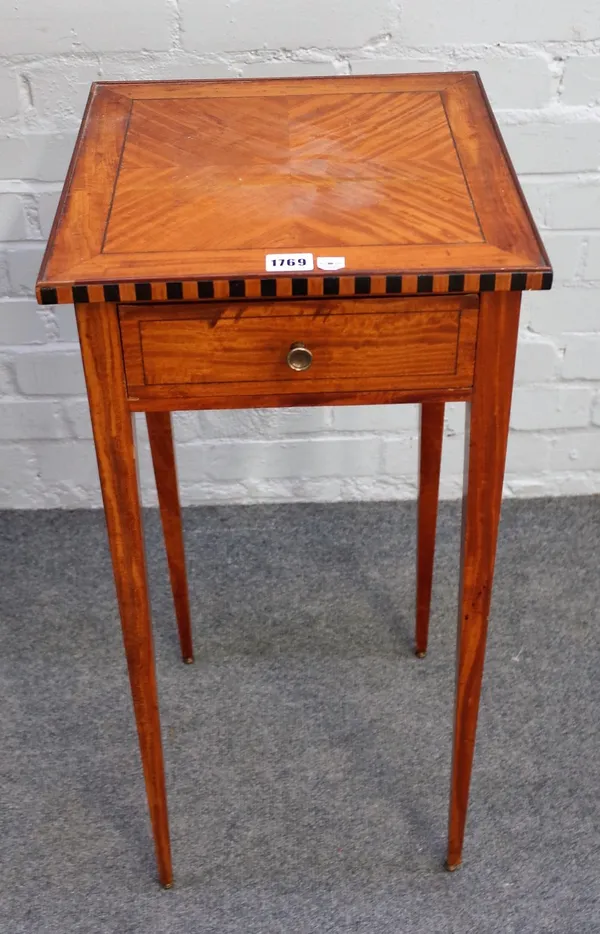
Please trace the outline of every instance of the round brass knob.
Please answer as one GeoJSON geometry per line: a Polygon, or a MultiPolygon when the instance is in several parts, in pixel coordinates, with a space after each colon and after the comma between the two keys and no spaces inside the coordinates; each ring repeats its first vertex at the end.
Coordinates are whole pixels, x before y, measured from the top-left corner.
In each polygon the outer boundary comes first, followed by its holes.
{"type": "Polygon", "coordinates": [[[291,346],[286,358],[288,366],[295,371],[305,371],[311,367],[313,358],[312,352],[301,342],[294,342],[291,346]]]}

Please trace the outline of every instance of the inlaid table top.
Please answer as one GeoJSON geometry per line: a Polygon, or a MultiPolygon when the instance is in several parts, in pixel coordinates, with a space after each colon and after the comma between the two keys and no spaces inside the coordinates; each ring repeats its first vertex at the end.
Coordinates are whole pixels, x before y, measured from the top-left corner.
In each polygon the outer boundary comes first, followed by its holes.
{"type": "Polygon", "coordinates": [[[551,269],[501,139],[477,73],[460,73],[280,80],[99,83],[93,87],[38,282],[38,298],[43,302],[121,301],[338,294],[364,294],[535,289],[551,287],[551,269]],[[291,266],[286,265],[289,254],[305,254],[291,266]]]}

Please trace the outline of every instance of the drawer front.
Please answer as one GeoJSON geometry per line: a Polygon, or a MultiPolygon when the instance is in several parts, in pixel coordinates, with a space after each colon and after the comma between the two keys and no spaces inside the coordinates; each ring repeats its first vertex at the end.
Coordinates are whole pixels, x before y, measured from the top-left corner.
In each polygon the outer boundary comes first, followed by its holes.
{"type": "Polygon", "coordinates": [[[221,392],[231,396],[272,394],[444,388],[466,388],[471,385],[477,320],[477,296],[456,297],[275,303],[217,303],[205,305],[120,306],[120,317],[123,349],[129,394],[137,398],[200,397],[221,392]]]}

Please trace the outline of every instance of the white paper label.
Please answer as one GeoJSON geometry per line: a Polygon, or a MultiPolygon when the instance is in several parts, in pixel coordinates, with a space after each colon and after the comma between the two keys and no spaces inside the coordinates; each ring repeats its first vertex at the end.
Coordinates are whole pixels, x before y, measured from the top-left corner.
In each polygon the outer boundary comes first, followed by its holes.
{"type": "Polygon", "coordinates": [[[266,254],[266,271],[274,273],[284,273],[294,271],[308,271],[314,269],[313,253],[278,253],[276,254],[266,254]]]}
{"type": "Polygon", "coordinates": [[[326,270],[338,270],[345,267],[345,257],[337,256],[321,256],[317,258],[317,265],[319,269],[326,270]]]}

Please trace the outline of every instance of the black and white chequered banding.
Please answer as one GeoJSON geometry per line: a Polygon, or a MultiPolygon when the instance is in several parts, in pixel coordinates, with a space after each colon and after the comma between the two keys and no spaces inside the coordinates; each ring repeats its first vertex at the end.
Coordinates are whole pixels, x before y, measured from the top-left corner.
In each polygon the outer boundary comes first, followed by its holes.
{"type": "Polygon", "coordinates": [[[403,274],[342,276],[241,278],[191,281],[187,280],[175,281],[97,284],[90,283],[56,287],[40,286],[37,290],[38,301],[42,304],[105,302],[114,303],[243,299],[277,299],[327,297],[335,296],[350,297],[469,292],[543,290],[551,289],[552,271],[543,272],[403,274]]]}

